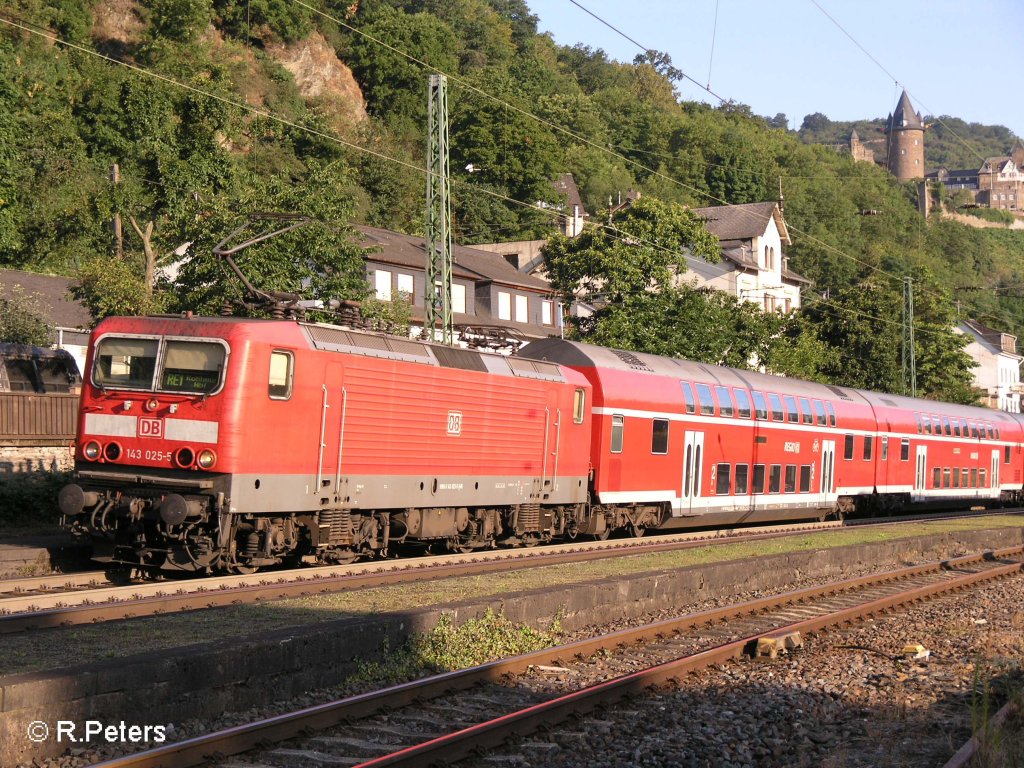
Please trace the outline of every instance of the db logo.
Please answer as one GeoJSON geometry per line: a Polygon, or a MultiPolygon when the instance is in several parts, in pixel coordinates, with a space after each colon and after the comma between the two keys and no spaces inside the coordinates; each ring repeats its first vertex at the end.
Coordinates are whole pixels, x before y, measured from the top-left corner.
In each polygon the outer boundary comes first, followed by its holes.
{"type": "Polygon", "coordinates": [[[462,418],[462,413],[458,411],[449,411],[448,414],[447,433],[450,435],[461,435],[462,418]]]}
{"type": "Polygon", "coordinates": [[[138,424],[138,437],[162,438],[163,423],[160,419],[140,418],[138,424]]]}

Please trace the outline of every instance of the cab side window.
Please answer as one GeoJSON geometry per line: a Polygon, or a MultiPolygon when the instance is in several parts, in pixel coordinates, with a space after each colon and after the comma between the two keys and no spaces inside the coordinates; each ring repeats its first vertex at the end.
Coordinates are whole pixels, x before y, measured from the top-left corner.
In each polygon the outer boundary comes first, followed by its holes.
{"type": "Polygon", "coordinates": [[[289,400],[292,395],[294,372],[294,354],[287,351],[275,350],[271,352],[269,373],[268,394],[271,399],[282,400],[289,400]]]}

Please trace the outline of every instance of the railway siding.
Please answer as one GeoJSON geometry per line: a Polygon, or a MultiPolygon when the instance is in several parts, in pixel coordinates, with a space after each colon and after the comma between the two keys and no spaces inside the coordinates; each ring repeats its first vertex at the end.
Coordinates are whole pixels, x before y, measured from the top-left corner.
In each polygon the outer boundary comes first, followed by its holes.
{"type": "MultiPolygon", "coordinates": [[[[100,719],[109,722],[137,719],[142,712],[150,723],[178,722],[188,717],[210,717],[299,695],[309,690],[336,684],[354,671],[357,660],[379,658],[383,644],[395,649],[412,635],[430,631],[443,613],[458,623],[491,610],[503,612],[510,620],[543,627],[558,616],[567,632],[586,626],[673,608],[681,610],[697,602],[741,593],[782,591],[801,578],[838,578],[847,574],[951,556],[967,551],[1024,544],[1024,528],[1007,528],[939,534],[887,542],[769,556],[601,579],[412,610],[342,617],[331,621],[261,633],[251,626],[252,636],[243,641],[235,639],[154,651],[55,670],[0,677],[0,764],[12,764],[55,753],[53,744],[34,745],[26,739],[25,728],[32,721],[100,719]]],[[[72,658],[74,644],[68,644],[68,659],[72,658]]],[[[105,631],[117,632],[117,625],[109,625],[105,631]]]]}

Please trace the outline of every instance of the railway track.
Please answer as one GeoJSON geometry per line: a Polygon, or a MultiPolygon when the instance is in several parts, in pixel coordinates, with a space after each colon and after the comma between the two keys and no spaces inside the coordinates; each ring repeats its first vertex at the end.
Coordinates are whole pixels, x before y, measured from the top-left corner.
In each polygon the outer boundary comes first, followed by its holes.
{"type": "MultiPolygon", "coordinates": [[[[644,538],[578,542],[535,548],[484,551],[465,554],[366,562],[340,566],[274,571],[259,574],[140,582],[115,586],[96,572],[0,581],[0,634],[88,624],[247,603],[254,603],[450,577],[479,575],[498,571],[582,562],[626,555],[648,554],[702,546],[717,542],[759,541],[800,533],[842,529],[849,525],[837,520],[751,528],[679,533],[644,538]]],[[[888,525],[915,520],[963,518],[964,513],[858,521],[856,525],[888,525]]]]}
{"type": "Polygon", "coordinates": [[[798,646],[804,634],[852,622],[925,600],[1020,574],[1024,568],[1024,547],[1013,547],[805,589],[687,615],[464,670],[449,672],[377,691],[292,712],[100,763],[97,768],[179,768],[213,763],[224,768],[267,768],[298,765],[421,766],[457,760],[516,738],[520,764],[538,764],[544,757],[530,751],[544,746],[521,741],[522,736],[681,677],[692,671],[726,662],[745,653],[774,655],[779,649],[798,646]]]}

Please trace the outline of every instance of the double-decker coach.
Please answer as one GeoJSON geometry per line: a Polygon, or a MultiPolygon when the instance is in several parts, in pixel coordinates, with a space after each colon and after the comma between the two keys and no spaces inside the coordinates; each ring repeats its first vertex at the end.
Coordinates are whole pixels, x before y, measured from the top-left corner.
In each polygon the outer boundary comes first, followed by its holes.
{"type": "Polygon", "coordinates": [[[1021,497],[1021,417],[991,410],[887,395],[549,338],[529,345],[521,353],[578,370],[592,384],[594,424],[591,445],[593,502],[606,513],[609,527],[662,528],[752,522],[901,509],[914,504],[996,503],[1021,497]]]}

